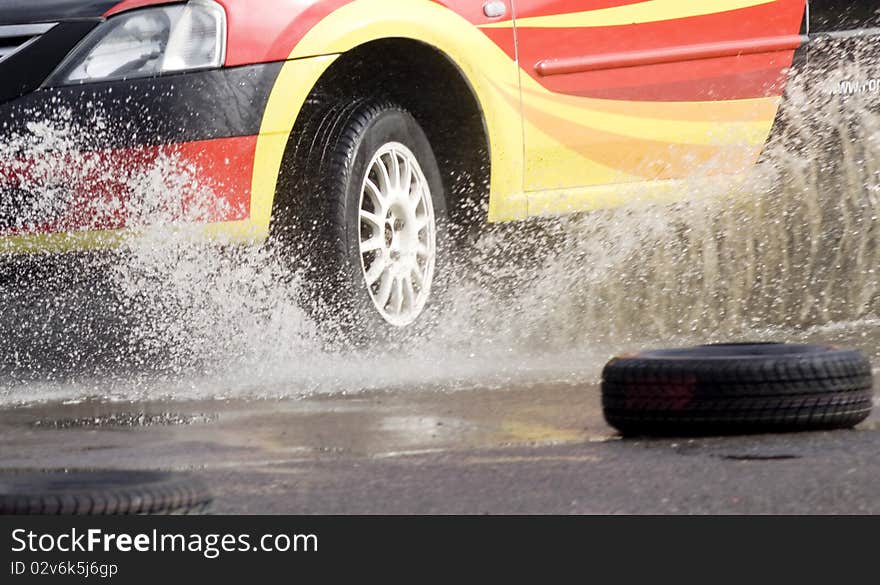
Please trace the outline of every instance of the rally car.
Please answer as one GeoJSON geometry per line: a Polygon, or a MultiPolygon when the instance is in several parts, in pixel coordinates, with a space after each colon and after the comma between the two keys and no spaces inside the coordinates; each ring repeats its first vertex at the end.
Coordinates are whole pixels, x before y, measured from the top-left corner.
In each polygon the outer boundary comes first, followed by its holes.
{"type": "Polygon", "coordinates": [[[669,197],[687,180],[741,174],[757,160],[772,130],[792,61],[814,35],[871,29],[877,18],[874,3],[817,0],[797,0],[219,0],[0,0],[0,193],[0,241],[6,253],[52,252],[108,246],[154,223],[197,224],[205,237],[224,242],[283,241],[319,292],[359,323],[401,329],[418,321],[444,277],[444,257],[457,226],[475,222],[497,222],[616,206],[637,198],[669,197]],[[172,160],[188,179],[173,189],[178,201],[134,205],[133,169],[147,169],[158,160],[172,160]],[[208,187],[211,201],[194,212],[195,191],[208,187]]]}

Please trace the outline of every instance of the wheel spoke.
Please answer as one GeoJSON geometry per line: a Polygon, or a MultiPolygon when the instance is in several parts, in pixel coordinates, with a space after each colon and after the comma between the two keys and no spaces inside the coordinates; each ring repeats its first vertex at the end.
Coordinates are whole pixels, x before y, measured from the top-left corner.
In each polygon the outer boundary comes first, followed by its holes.
{"type": "Polygon", "coordinates": [[[369,193],[372,200],[373,200],[374,210],[383,212],[387,207],[387,202],[380,188],[368,178],[365,181],[365,186],[369,193]]]}
{"type": "Polygon", "coordinates": [[[387,305],[391,295],[394,279],[389,271],[384,271],[381,276],[381,280],[378,292],[377,291],[376,298],[377,303],[383,310],[387,305]]]}
{"type": "Polygon", "coordinates": [[[378,255],[373,261],[369,268],[365,273],[365,280],[368,286],[372,286],[385,272],[387,265],[386,259],[384,255],[378,255]]]}
{"type": "Polygon", "coordinates": [[[378,250],[384,248],[385,242],[384,238],[381,234],[373,237],[360,243],[360,250],[362,254],[378,250]]]}
{"type": "Polygon", "coordinates": [[[403,297],[406,303],[407,307],[411,308],[415,307],[415,303],[416,295],[414,289],[413,282],[410,276],[408,275],[402,279],[403,287],[403,297]]]}
{"type": "Polygon", "coordinates": [[[413,171],[411,162],[407,158],[403,158],[403,167],[401,185],[401,189],[407,196],[411,197],[411,188],[413,180],[413,171]]]}
{"type": "MultiPolygon", "coordinates": [[[[390,176],[383,157],[379,157],[376,161],[375,165],[379,170],[379,175],[380,181],[379,190],[380,194],[390,192],[392,188],[390,176]]],[[[381,196],[384,202],[384,195],[381,196]]]]}
{"type": "Polygon", "coordinates": [[[424,287],[424,281],[421,269],[416,261],[414,262],[411,270],[411,276],[410,281],[420,288],[424,287]]]}
{"type": "Polygon", "coordinates": [[[429,218],[427,214],[419,216],[416,217],[415,226],[417,232],[421,232],[423,230],[428,226],[430,222],[429,218]]]}
{"type": "Polygon", "coordinates": [[[399,314],[402,312],[404,299],[403,296],[403,280],[399,278],[394,278],[391,297],[391,305],[394,313],[399,314]]]}
{"type": "Polygon", "coordinates": [[[399,190],[402,188],[401,179],[401,174],[400,161],[398,157],[397,153],[393,152],[390,154],[391,162],[391,167],[390,171],[393,176],[396,183],[391,187],[399,190]]]}
{"type": "Polygon", "coordinates": [[[362,209],[360,212],[360,218],[366,221],[371,224],[378,229],[373,232],[377,236],[382,234],[384,221],[380,216],[362,209]]]}
{"type": "Polygon", "coordinates": [[[428,258],[430,255],[428,248],[423,242],[419,242],[416,252],[419,257],[428,258]]]}
{"type": "Polygon", "coordinates": [[[417,209],[422,200],[423,192],[423,186],[421,178],[416,174],[412,188],[408,195],[409,202],[413,209],[417,209]]]}

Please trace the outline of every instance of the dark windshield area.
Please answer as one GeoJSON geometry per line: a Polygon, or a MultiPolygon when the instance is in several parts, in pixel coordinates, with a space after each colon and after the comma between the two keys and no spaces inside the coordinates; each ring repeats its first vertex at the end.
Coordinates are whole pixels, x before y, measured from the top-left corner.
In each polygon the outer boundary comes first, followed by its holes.
{"type": "Polygon", "coordinates": [[[809,5],[810,22],[809,24],[811,33],[871,28],[880,26],[880,0],[810,0],[809,5]]]}

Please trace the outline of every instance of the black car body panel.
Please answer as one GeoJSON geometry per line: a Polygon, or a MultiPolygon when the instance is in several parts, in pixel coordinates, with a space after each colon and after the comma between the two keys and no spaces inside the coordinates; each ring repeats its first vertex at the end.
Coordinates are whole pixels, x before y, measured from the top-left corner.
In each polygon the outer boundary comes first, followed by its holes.
{"type": "Polygon", "coordinates": [[[29,121],[40,119],[52,120],[62,110],[75,126],[99,122],[111,130],[104,132],[95,132],[86,127],[82,128],[85,143],[80,146],[90,149],[123,148],[252,135],[259,132],[263,112],[273,85],[281,67],[281,62],[146,78],[85,84],[41,89],[0,105],[0,137],[26,135],[29,121]]]}
{"type": "Polygon", "coordinates": [[[0,61],[0,78],[6,81],[0,85],[0,104],[36,90],[64,59],[67,55],[101,20],[97,19],[84,19],[56,24],[45,33],[28,38],[4,35],[4,28],[7,35],[14,35],[19,27],[13,26],[5,27],[0,25],[0,46],[5,39],[12,54],[0,61]],[[10,46],[13,42],[22,44],[18,46],[10,46]]]}

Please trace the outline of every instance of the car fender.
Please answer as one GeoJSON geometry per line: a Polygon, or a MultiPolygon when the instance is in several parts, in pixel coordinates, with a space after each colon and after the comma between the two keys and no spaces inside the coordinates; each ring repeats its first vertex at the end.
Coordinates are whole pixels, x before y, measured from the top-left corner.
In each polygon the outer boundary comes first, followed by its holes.
{"type": "Polygon", "coordinates": [[[334,10],[315,24],[293,46],[273,88],[265,111],[258,141],[252,187],[251,216],[252,229],[262,236],[268,234],[272,205],[287,141],[308,95],[337,56],[368,42],[388,38],[408,38],[425,43],[444,53],[456,64],[471,87],[483,113],[491,150],[490,221],[522,214],[526,199],[522,194],[522,135],[518,96],[518,69],[514,60],[475,25],[459,14],[437,2],[429,0],[353,0],[334,10]]]}

